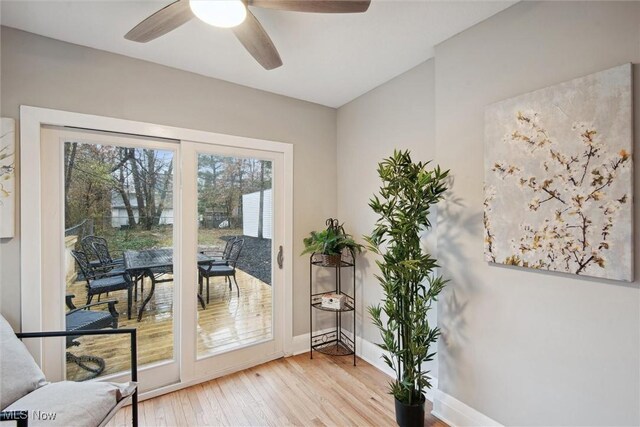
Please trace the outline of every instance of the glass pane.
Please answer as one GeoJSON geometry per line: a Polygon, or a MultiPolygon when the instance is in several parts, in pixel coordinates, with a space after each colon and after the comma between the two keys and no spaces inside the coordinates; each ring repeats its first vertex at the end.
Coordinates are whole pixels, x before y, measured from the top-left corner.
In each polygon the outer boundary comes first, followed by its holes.
{"type": "MultiPolygon", "coordinates": [[[[67,329],[137,328],[138,332],[138,364],[144,365],[174,358],[173,333],[173,212],[174,208],[173,185],[173,151],[168,151],[70,141],[64,145],[65,174],[64,178],[66,291],[69,304],[65,316],[67,329]],[[100,302],[88,310],[73,310],[89,304],[100,302]]],[[[129,370],[129,345],[127,336],[101,337],[90,336],[67,340],[67,379],[82,380],[129,370]]]]}
{"type": "Polygon", "coordinates": [[[197,342],[198,356],[201,357],[267,340],[272,338],[272,182],[272,162],[260,159],[227,157],[205,154],[198,154],[198,259],[199,300],[197,342]]]}

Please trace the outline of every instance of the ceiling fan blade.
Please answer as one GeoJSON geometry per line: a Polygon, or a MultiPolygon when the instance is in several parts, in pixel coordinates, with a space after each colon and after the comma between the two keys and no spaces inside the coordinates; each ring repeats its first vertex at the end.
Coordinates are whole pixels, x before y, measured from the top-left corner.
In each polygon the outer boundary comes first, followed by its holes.
{"type": "Polygon", "coordinates": [[[193,17],[188,0],[178,0],[158,11],[141,22],[128,32],[124,37],[129,40],[138,42],[145,43],[161,36],[177,28],[187,22],[193,17]]]}
{"type": "Polygon", "coordinates": [[[360,13],[364,12],[368,9],[371,0],[249,0],[248,5],[258,7],[272,9],[303,12],[318,13],[360,13]]]}
{"type": "Polygon", "coordinates": [[[238,26],[233,28],[234,33],[238,39],[247,50],[256,60],[261,65],[268,70],[274,69],[282,65],[282,61],[279,54],[272,41],[262,26],[254,15],[248,9],[245,21],[238,26]]]}

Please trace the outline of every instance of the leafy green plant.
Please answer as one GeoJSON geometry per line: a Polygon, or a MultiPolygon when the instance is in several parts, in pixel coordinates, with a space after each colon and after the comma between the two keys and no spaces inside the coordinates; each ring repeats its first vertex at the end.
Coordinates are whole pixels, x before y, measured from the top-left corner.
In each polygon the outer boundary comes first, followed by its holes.
{"type": "Polygon", "coordinates": [[[309,253],[317,253],[327,255],[340,255],[344,249],[348,249],[355,253],[360,253],[365,246],[356,243],[352,236],[346,233],[344,230],[343,224],[339,224],[337,220],[329,219],[327,222],[328,228],[320,232],[312,231],[309,237],[302,239],[305,247],[301,255],[309,253]]]}
{"type": "Polygon", "coordinates": [[[378,194],[374,196],[368,204],[379,217],[371,234],[365,237],[371,251],[383,257],[376,261],[381,273],[376,276],[385,293],[381,304],[368,307],[368,311],[375,325],[380,329],[382,341],[378,346],[388,353],[383,356],[384,360],[396,373],[396,378],[390,385],[390,391],[398,401],[410,405],[424,403],[424,390],[431,387],[427,370],[423,372],[423,363],[433,360],[436,352],[430,352],[430,346],[436,342],[440,334],[439,327],[431,327],[426,315],[447,281],[433,272],[438,266],[435,259],[422,251],[420,234],[432,227],[429,218],[430,208],[442,198],[446,188],[445,179],[450,171],[442,171],[438,165],[433,169],[427,169],[428,163],[412,163],[409,151],[394,151],[393,155],[379,163],[378,173],[383,183],[378,194]]]}

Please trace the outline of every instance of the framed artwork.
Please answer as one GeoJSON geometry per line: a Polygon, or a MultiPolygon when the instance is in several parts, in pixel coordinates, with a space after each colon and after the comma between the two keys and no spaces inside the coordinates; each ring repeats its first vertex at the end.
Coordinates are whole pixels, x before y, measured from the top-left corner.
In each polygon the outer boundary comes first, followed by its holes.
{"type": "Polygon", "coordinates": [[[502,101],[487,107],[485,117],[485,177],[484,220],[485,258],[489,262],[617,280],[633,281],[633,171],[632,68],[630,63],[502,101]]]}
{"type": "Polygon", "coordinates": [[[10,238],[14,237],[15,223],[15,120],[7,118],[0,118],[0,238],[10,238]]]}

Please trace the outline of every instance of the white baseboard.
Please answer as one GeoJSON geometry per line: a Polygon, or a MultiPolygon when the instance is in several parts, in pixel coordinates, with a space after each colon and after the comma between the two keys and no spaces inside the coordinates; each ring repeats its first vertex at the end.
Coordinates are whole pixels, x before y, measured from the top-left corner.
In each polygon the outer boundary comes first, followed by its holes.
{"type": "MultiPolygon", "coordinates": [[[[393,371],[382,359],[383,350],[376,345],[357,336],[356,345],[356,355],[391,378],[396,377],[393,371]]],[[[293,342],[292,347],[294,356],[300,354],[310,351],[310,338],[309,333],[293,336],[293,342]]],[[[427,390],[426,397],[428,400],[433,402],[434,391],[437,390],[438,383],[437,378],[432,377],[432,389],[427,390]]],[[[350,339],[353,335],[348,331],[342,330],[350,339]]],[[[327,332],[332,329],[326,329],[327,332]]]]}
{"type": "Polygon", "coordinates": [[[501,424],[440,390],[435,390],[433,400],[433,408],[432,415],[443,421],[450,426],[455,427],[471,426],[494,427],[501,427],[501,424]]]}
{"type": "Polygon", "coordinates": [[[300,354],[310,351],[310,333],[298,335],[293,337],[292,344],[292,353],[294,356],[300,354]]]}
{"type": "MultiPolygon", "coordinates": [[[[382,358],[384,351],[379,347],[377,345],[359,337],[357,343],[357,355],[361,358],[393,379],[395,376],[394,371],[386,364],[382,358]]],[[[438,380],[434,377],[430,377],[431,379],[432,388],[427,390],[425,394],[426,399],[433,402],[434,392],[438,386],[438,380]]]]}
{"type": "Polygon", "coordinates": [[[381,371],[391,378],[395,377],[395,373],[382,359],[383,350],[376,345],[358,336],[357,343],[357,355],[361,358],[381,371]]]}

